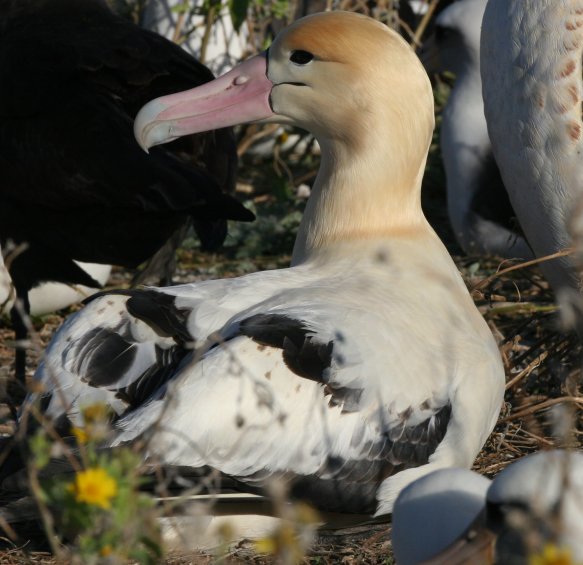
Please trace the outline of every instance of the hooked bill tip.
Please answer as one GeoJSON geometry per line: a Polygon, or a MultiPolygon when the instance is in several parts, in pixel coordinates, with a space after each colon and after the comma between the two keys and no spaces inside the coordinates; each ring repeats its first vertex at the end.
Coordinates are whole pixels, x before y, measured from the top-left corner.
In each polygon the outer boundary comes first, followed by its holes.
{"type": "Polygon", "coordinates": [[[143,106],[138,113],[134,122],[134,136],[140,147],[147,153],[149,153],[149,148],[173,140],[171,123],[162,121],[158,123],[157,118],[167,107],[156,99],[143,106]]]}

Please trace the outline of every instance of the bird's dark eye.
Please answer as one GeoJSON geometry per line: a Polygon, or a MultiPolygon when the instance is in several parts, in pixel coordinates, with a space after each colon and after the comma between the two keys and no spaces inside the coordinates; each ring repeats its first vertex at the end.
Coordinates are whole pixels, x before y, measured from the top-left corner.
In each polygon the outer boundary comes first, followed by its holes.
{"type": "Polygon", "coordinates": [[[304,65],[308,63],[313,60],[314,56],[312,53],[302,50],[296,50],[291,53],[290,57],[290,61],[296,64],[300,65],[304,65]]]}

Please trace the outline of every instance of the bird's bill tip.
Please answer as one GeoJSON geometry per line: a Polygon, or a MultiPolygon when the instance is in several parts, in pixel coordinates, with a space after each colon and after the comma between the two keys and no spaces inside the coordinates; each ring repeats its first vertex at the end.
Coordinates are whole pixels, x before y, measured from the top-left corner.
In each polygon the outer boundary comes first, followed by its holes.
{"type": "Polygon", "coordinates": [[[147,153],[149,153],[149,148],[159,144],[170,142],[172,139],[171,127],[170,123],[163,121],[157,121],[157,117],[168,108],[159,99],[155,99],[143,106],[136,117],[134,124],[134,135],[141,148],[147,153]]]}

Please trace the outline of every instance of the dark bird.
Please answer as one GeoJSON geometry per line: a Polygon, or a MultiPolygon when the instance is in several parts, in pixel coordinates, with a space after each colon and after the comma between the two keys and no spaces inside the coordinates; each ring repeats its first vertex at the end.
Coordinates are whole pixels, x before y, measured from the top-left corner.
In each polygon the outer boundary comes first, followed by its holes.
{"type": "MultiPolygon", "coordinates": [[[[250,221],[254,215],[224,191],[234,185],[236,154],[231,130],[220,130],[178,141],[167,148],[155,148],[146,155],[136,143],[132,133],[133,119],[141,106],[154,97],[202,84],[214,78],[210,71],[176,45],[117,16],[101,0],[0,0],[0,244],[3,248],[10,241],[27,246],[8,267],[18,296],[28,310],[28,290],[44,281],[100,286],[73,260],[136,267],[154,255],[176,231],[192,220],[204,248],[216,246],[224,241],[227,219],[250,221]]],[[[28,335],[22,318],[14,308],[12,315],[17,340],[28,335]]],[[[25,380],[25,350],[18,350],[16,366],[17,378],[25,380]]]]}

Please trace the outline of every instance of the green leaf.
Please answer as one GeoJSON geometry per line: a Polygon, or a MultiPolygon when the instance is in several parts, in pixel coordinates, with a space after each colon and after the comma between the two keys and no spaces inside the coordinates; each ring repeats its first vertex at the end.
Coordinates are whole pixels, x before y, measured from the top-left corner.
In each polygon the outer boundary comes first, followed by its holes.
{"type": "Polygon", "coordinates": [[[186,0],[172,7],[171,8],[171,12],[178,14],[187,14],[190,9],[190,1],[186,0]]]}
{"type": "Polygon", "coordinates": [[[30,448],[33,455],[36,468],[40,470],[46,466],[50,461],[51,443],[43,430],[39,430],[29,441],[30,448]]]}
{"type": "Polygon", "coordinates": [[[236,32],[238,32],[241,26],[246,18],[250,0],[229,0],[228,3],[229,12],[236,32]]]}
{"type": "Polygon", "coordinates": [[[277,18],[282,19],[286,19],[290,8],[288,0],[276,0],[272,5],[273,15],[277,18]]]}
{"type": "Polygon", "coordinates": [[[279,203],[288,202],[293,196],[293,190],[287,178],[282,176],[273,178],[273,192],[276,198],[279,203]]]}

